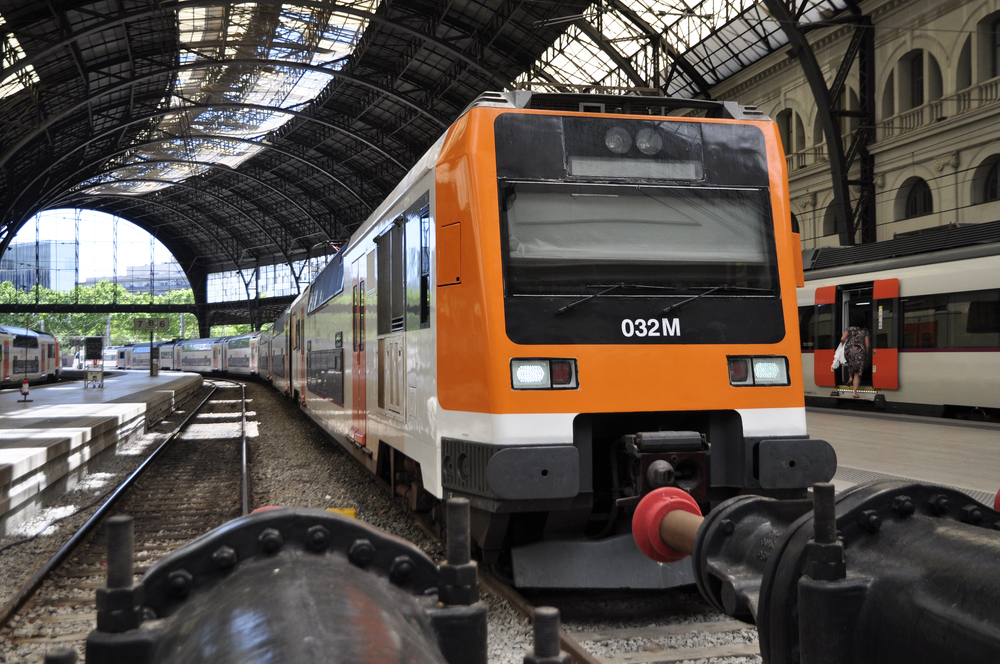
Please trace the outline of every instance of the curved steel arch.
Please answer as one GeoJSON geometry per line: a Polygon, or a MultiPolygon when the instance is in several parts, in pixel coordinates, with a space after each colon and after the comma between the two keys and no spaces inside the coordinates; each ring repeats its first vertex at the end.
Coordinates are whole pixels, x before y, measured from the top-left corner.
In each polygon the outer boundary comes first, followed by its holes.
{"type": "MultiPolygon", "coordinates": [[[[188,190],[196,192],[200,195],[206,195],[235,210],[241,216],[246,219],[263,234],[278,248],[282,255],[291,267],[291,261],[283,247],[275,241],[269,232],[247,213],[231,202],[205,189],[192,186],[185,183],[172,183],[171,181],[152,178],[129,178],[115,181],[124,182],[170,183],[173,187],[177,187],[182,190],[188,190]]],[[[109,183],[96,183],[91,185],[84,185],[72,192],[68,192],[71,197],[86,189],[101,186],[105,186],[109,183]]],[[[251,248],[237,240],[228,227],[222,226],[236,242],[237,246],[242,246],[244,250],[251,248]]]]}
{"type": "MultiPolygon", "coordinates": [[[[301,157],[276,146],[246,139],[224,136],[203,134],[196,137],[201,139],[237,142],[261,146],[270,151],[284,155],[301,163],[325,176],[352,194],[357,200],[370,209],[371,205],[367,203],[361,195],[325,169],[301,157]]],[[[65,153],[45,170],[35,176],[28,185],[24,186],[6,210],[6,216],[10,217],[17,202],[29,190],[30,186],[43,177],[52,167],[66,159],[72,153],[96,141],[120,131],[121,127],[144,122],[153,117],[159,117],[168,112],[162,112],[133,120],[128,123],[124,123],[97,136],[93,136],[82,144],[65,153]]],[[[184,136],[166,135],[162,138],[145,142],[139,145],[151,144],[171,140],[185,140],[184,136]]],[[[129,149],[134,149],[136,145],[130,145],[129,149]]],[[[65,183],[66,177],[59,184],[65,183]]],[[[44,205],[35,207],[41,209],[44,205]]]]}
{"type": "MultiPolygon", "coordinates": [[[[322,229],[321,225],[316,219],[311,212],[302,207],[297,201],[269,183],[240,170],[227,167],[215,162],[180,159],[151,159],[142,161],[140,165],[160,163],[177,163],[201,165],[212,168],[221,173],[229,173],[252,181],[270,190],[297,208],[317,226],[322,229]]],[[[83,173],[118,155],[131,151],[134,147],[130,146],[119,151],[102,156],[77,169],[73,174],[64,178],[60,183],[77,178],[83,173]]],[[[90,177],[99,177],[124,168],[132,167],[134,164],[127,164],[97,173],[90,177]]]]}
{"type": "MultiPolygon", "coordinates": [[[[187,7],[200,7],[227,6],[234,3],[230,0],[185,0],[184,2],[160,3],[157,9],[123,14],[119,13],[118,18],[91,26],[68,36],[51,46],[17,62],[13,66],[0,71],[0,83],[25,68],[37,64],[46,57],[84,37],[90,36],[108,29],[147,18],[160,17],[187,7]]],[[[432,44],[457,58],[502,87],[506,87],[506,83],[497,78],[495,72],[491,72],[474,59],[467,56],[450,44],[431,35],[373,13],[345,5],[337,5],[334,11],[340,13],[351,15],[390,27],[432,44]]],[[[294,5],[312,8],[330,9],[330,2],[322,0],[297,0],[294,5]]],[[[282,0],[257,0],[257,4],[282,5],[287,3],[282,0]]],[[[507,59],[498,54],[501,59],[507,59]]]]}
{"type": "Polygon", "coordinates": [[[403,105],[411,108],[443,129],[449,125],[422,108],[418,103],[410,101],[389,88],[334,70],[320,66],[301,63],[291,63],[280,60],[261,60],[245,59],[223,60],[219,61],[206,59],[180,65],[129,79],[125,82],[93,93],[83,100],[69,106],[56,115],[47,118],[0,156],[0,167],[4,166],[10,158],[31,141],[51,129],[53,125],[87,107],[96,99],[107,97],[132,87],[139,83],[168,74],[175,75],[177,72],[210,67],[233,65],[285,67],[323,73],[375,91],[393,99],[403,105]]]}

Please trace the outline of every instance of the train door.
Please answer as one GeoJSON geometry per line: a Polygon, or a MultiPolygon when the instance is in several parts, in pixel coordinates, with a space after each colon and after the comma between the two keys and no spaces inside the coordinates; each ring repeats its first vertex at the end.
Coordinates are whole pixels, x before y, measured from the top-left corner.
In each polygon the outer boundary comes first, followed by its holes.
{"type": "Polygon", "coordinates": [[[377,407],[400,418],[405,411],[404,396],[406,392],[403,386],[406,378],[404,350],[406,305],[405,298],[406,286],[404,256],[404,224],[402,216],[384,233],[376,239],[376,294],[377,355],[375,360],[377,379],[377,407]]]}
{"type": "Polygon", "coordinates": [[[10,379],[11,374],[10,369],[10,338],[3,338],[2,357],[2,380],[6,381],[10,379]]]}
{"type": "Polygon", "coordinates": [[[839,314],[836,305],[837,297],[836,286],[816,288],[815,301],[814,350],[813,354],[814,364],[814,378],[817,386],[835,387],[837,383],[835,373],[830,370],[840,335],[839,314]]]}
{"type": "MultiPolygon", "coordinates": [[[[871,283],[843,288],[840,294],[841,310],[841,333],[850,326],[859,327],[868,330],[870,341],[873,342],[873,289],[871,283]]],[[[872,366],[870,361],[866,361],[865,367],[860,382],[862,386],[872,386],[872,366]]],[[[847,366],[843,366],[838,369],[838,374],[841,384],[848,384],[850,377],[847,366]]]]}
{"type": "Polygon", "coordinates": [[[39,372],[40,376],[44,376],[46,374],[48,350],[48,343],[40,343],[38,348],[39,358],[39,372]]]}
{"type": "Polygon", "coordinates": [[[352,276],[352,342],[353,346],[352,359],[352,427],[350,433],[353,440],[361,446],[366,445],[366,428],[367,410],[366,406],[367,374],[365,339],[365,293],[366,257],[362,257],[354,262],[351,272],[352,276]]]}
{"type": "Polygon", "coordinates": [[[874,309],[872,370],[873,374],[873,387],[880,389],[899,389],[898,373],[899,331],[898,327],[899,295],[899,280],[894,278],[873,281],[873,305],[874,309]]]}

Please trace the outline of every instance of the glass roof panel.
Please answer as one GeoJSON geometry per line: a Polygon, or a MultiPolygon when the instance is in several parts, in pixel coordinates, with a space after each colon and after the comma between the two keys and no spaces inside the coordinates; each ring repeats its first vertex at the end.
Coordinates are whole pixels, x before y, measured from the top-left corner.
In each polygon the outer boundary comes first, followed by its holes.
{"type": "MultiPolygon", "coordinates": [[[[16,37],[6,29],[6,21],[0,14],[0,60],[2,64],[1,70],[6,71],[20,60],[25,58],[25,54],[16,37]]],[[[26,88],[28,84],[37,83],[39,79],[33,67],[28,65],[15,74],[9,75],[0,82],[0,99],[4,99],[17,93],[26,88]]]]}
{"type": "MultiPolygon", "coordinates": [[[[138,194],[156,190],[209,170],[215,163],[233,168],[263,149],[263,138],[294,117],[280,109],[296,110],[310,103],[331,81],[331,74],[295,65],[320,66],[336,71],[341,61],[353,51],[368,21],[336,11],[335,4],[324,8],[247,3],[224,6],[182,7],[177,11],[180,41],[179,70],[170,97],[163,102],[164,110],[171,109],[156,124],[140,133],[134,151],[110,164],[116,170],[83,184],[84,190],[91,194],[114,193],[138,194]]],[[[373,12],[378,0],[361,0],[351,6],[373,12]]]]}
{"type": "MultiPolygon", "coordinates": [[[[663,37],[712,87],[786,44],[787,40],[778,23],[757,0],[675,0],[668,2],[653,0],[627,0],[628,7],[663,37]]],[[[614,61],[597,47],[569,17],[552,19],[548,24],[567,23],[566,32],[535,64],[531,71],[518,78],[514,87],[539,90],[561,90],[567,84],[575,88],[606,85],[637,87],[627,78],[623,77],[614,61]],[[593,47],[577,50],[568,47],[565,41],[584,38],[593,47]]],[[[600,5],[582,17],[601,31],[608,43],[631,61],[636,71],[649,77],[649,84],[658,86],[669,96],[694,97],[702,91],[680,69],[673,67],[667,55],[653,53],[651,41],[633,22],[609,5],[600,5]],[[652,63],[660,64],[654,73],[652,63]]],[[[799,22],[804,25],[823,21],[846,7],[846,0],[800,0],[797,6],[802,13],[799,22]]]]}

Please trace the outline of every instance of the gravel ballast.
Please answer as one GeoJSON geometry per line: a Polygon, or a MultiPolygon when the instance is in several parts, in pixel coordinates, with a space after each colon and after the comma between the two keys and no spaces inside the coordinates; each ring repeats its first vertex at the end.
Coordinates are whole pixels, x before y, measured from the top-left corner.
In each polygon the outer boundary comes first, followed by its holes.
{"type": "MultiPolygon", "coordinates": [[[[286,506],[355,508],[359,519],[415,543],[438,562],[445,558],[444,544],[429,534],[399,499],[394,499],[383,486],[291,402],[263,383],[250,382],[246,385],[253,507],[276,505],[286,506]]],[[[689,605],[700,600],[692,590],[666,592],[656,601],[668,608],[661,613],[658,606],[634,616],[622,607],[634,607],[634,599],[627,597],[592,606],[592,616],[576,618],[568,607],[565,628],[571,633],[666,624],[709,622],[727,619],[724,615],[705,609],[689,612],[668,609],[673,605],[689,605]]],[[[48,529],[44,537],[0,553],[0,596],[8,597],[22,581],[47,560],[97,506],[48,529]]],[[[488,652],[490,664],[521,664],[525,653],[531,651],[531,625],[506,600],[481,590],[489,612],[489,635],[488,652]]],[[[52,508],[67,511],[88,499],[93,500],[126,477],[165,435],[153,433],[136,442],[136,455],[116,457],[52,508]]],[[[755,641],[757,632],[751,628],[739,631],[658,639],[656,648],[672,648],[755,641]]],[[[622,658],[649,646],[623,639],[584,643],[594,655],[622,658]]],[[[753,664],[761,661],[759,657],[737,657],[695,661],[713,664],[753,664]]],[[[0,662],[7,662],[3,642],[11,633],[9,627],[0,631],[0,662]]],[[[0,540],[0,548],[18,537],[0,540]]],[[[24,629],[20,623],[11,626],[24,629]]]]}

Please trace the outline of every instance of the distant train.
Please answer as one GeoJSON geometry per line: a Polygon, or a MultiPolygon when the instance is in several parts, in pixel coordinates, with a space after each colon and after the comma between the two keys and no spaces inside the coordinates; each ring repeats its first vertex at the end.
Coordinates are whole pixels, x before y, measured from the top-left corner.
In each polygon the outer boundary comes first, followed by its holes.
{"type": "Polygon", "coordinates": [[[902,238],[864,247],[824,249],[809,258],[812,269],[805,271],[806,286],[798,290],[804,383],[807,402],[826,405],[852,393],[843,370],[830,371],[842,330],[857,319],[870,331],[873,351],[862,379],[860,394],[866,401],[858,405],[907,413],[1000,419],[1000,221],[973,227],[964,227],[913,238],[902,238]]]}
{"type": "Polygon", "coordinates": [[[485,561],[523,586],[668,587],[694,581],[686,564],[660,566],[645,558],[630,539],[631,512],[641,496],[660,485],[681,486],[707,509],[720,500],[746,492],[785,497],[804,496],[807,485],[832,478],[836,458],[829,444],[806,436],[801,365],[796,329],[795,284],[800,280],[798,238],[791,228],[784,159],[775,125],[753,110],[716,102],[698,102],[709,118],[666,117],[673,100],[519,93],[490,95],[457,121],[264,335],[178,342],[181,370],[238,373],[255,368],[416,510],[436,510],[445,495],[465,495],[472,503],[473,535],[485,561]]]}
{"type": "Polygon", "coordinates": [[[57,380],[60,374],[60,360],[59,343],[53,335],[35,331],[27,328],[0,325],[0,368],[3,384],[8,386],[21,383],[25,378],[30,382],[44,381],[53,382],[57,380]]]}

